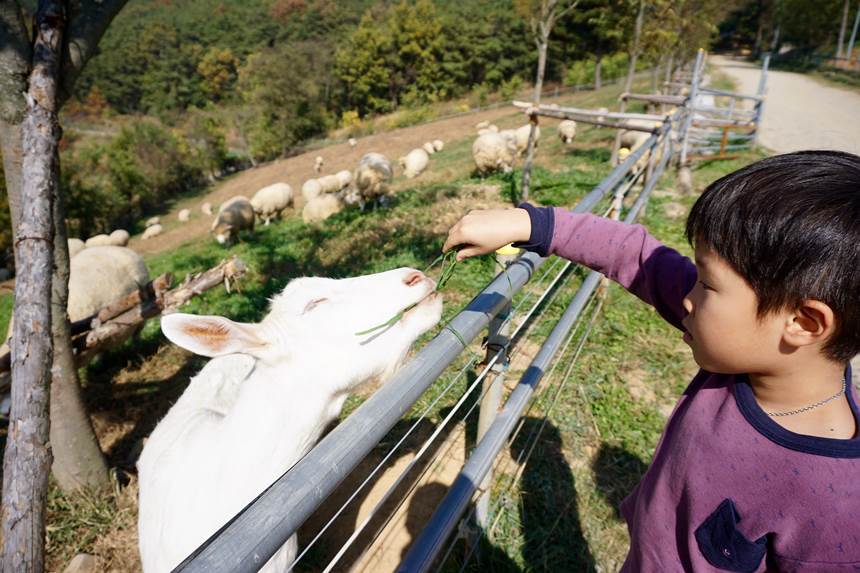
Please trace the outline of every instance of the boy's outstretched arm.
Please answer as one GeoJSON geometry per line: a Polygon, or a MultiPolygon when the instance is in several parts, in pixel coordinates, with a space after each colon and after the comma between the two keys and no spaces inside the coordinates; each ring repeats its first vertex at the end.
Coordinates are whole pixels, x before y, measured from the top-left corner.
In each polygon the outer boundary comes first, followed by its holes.
{"type": "Polygon", "coordinates": [[[555,254],[581,264],[606,275],[655,308],[671,324],[683,330],[681,321],[686,314],[682,303],[684,296],[696,285],[696,266],[686,257],[659,242],[640,225],[631,225],[590,214],[576,214],[561,208],[537,208],[524,203],[520,208],[470,212],[450,229],[443,251],[460,245],[458,260],[477,255],[489,253],[510,242],[544,256],[555,254]]]}

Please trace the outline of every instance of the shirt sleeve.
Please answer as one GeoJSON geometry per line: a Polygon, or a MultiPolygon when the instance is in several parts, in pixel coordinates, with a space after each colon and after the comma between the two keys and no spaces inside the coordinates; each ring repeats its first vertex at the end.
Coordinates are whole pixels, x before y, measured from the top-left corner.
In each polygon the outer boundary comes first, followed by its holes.
{"type": "Polygon", "coordinates": [[[533,222],[532,236],[528,245],[528,249],[557,255],[584,265],[605,275],[620,284],[630,292],[654,307],[664,319],[677,328],[683,330],[681,322],[687,313],[682,304],[683,299],[695,284],[697,276],[695,265],[686,257],[659,242],[640,225],[633,225],[590,214],[577,214],[562,208],[537,208],[537,211],[553,209],[552,217],[536,217],[527,209],[533,222]],[[553,225],[550,243],[547,249],[545,232],[535,228],[535,224],[544,226],[549,218],[553,225]],[[532,246],[535,239],[543,239],[544,245],[532,246]]]}

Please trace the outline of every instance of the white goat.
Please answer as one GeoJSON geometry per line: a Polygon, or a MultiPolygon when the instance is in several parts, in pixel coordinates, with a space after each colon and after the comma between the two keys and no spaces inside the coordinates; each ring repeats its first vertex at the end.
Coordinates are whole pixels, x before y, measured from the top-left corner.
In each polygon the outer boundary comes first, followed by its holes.
{"type": "MultiPolygon", "coordinates": [[[[312,277],[295,279],[272,301],[270,313],[258,324],[236,323],[223,317],[172,314],[161,317],[162,332],[175,344],[212,359],[191,381],[187,389],[151,434],[139,460],[139,541],[144,573],[163,573],[173,568],[303,456],[319,438],[325,428],[338,417],[349,393],[366,381],[387,379],[397,368],[416,339],[439,321],[442,309],[441,295],[435,293],[435,283],[418,270],[402,268],[377,274],[340,280],[312,277]],[[390,327],[362,335],[356,335],[417,304],[390,327]]],[[[265,573],[285,572],[295,556],[297,543],[294,535],[261,570],[265,573]]]]}

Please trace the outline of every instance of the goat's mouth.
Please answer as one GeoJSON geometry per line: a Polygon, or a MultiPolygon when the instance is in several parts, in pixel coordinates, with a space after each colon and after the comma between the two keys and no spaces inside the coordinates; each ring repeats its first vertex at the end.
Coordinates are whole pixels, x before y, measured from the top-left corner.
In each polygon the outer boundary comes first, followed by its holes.
{"type": "Polygon", "coordinates": [[[434,289],[435,288],[417,302],[410,305],[402,311],[404,317],[409,316],[412,312],[421,307],[424,307],[434,303],[434,302],[443,295],[434,289]]]}

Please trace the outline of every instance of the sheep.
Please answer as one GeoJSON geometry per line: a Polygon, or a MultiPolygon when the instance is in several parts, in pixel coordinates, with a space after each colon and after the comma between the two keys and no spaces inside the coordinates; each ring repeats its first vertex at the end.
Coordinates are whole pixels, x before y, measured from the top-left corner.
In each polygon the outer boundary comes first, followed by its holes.
{"type": "Polygon", "coordinates": [[[478,130],[485,129],[489,127],[491,122],[487,121],[481,121],[474,126],[478,130]]]}
{"type": "MultiPolygon", "coordinates": [[[[520,127],[515,130],[516,138],[516,153],[521,156],[527,151],[529,137],[531,129],[531,124],[527,124],[520,127]]],[[[535,126],[534,146],[537,147],[540,136],[540,126],[535,126]]]]}
{"type": "Polygon", "coordinates": [[[149,227],[160,223],[160,217],[156,216],[149,218],[145,223],[145,227],[149,227]]]}
{"type": "Polygon", "coordinates": [[[320,183],[323,193],[333,193],[338,191],[341,189],[340,180],[336,175],[326,175],[318,179],[319,184],[320,183]]]}
{"type": "Polygon", "coordinates": [[[602,122],[606,120],[605,115],[609,113],[609,109],[605,107],[601,107],[597,109],[597,111],[600,115],[595,118],[600,122],[602,122]]]}
{"type": "Polygon", "coordinates": [[[573,142],[576,134],[576,122],[572,120],[562,120],[558,126],[558,134],[563,144],[569,144],[573,142]]]}
{"type": "Polygon", "coordinates": [[[506,174],[512,170],[516,149],[512,141],[497,133],[488,133],[478,137],[472,145],[472,154],[478,173],[482,175],[501,169],[506,174]]]}
{"type": "Polygon", "coordinates": [[[357,144],[357,140],[353,137],[348,138],[348,142],[351,148],[355,148],[357,144]]]}
{"type": "MultiPolygon", "coordinates": [[[[622,130],[620,137],[620,142],[622,147],[627,147],[633,150],[651,135],[646,132],[635,130],[622,130]]],[[[648,120],[636,119],[629,119],[625,121],[625,125],[647,128],[651,129],[660,126],[662,122],[656,122],[648,120]]]]}
{"type": "Polygon", "coordinates": [[[212,216],[213,213],[212,208],[212,204],[209,202],[204,202],[201,206],[200,208],[202,213],[208,216],[212,216]]]}
{"type": "Polygon", "coordinates": [[[285,183],[280,182],[265,187],[257,191],[250,201],[256,215],[264,221],[264,225],[268,226],[271,220],[280,216],[283,211],[293,203],[293,190],[291,186],[285,183]]]}
{"type": "Polygon", "coordinates": [[[191,213],[190,209],[185,208],[187,209],[184,209],[180,210],[177,217],[179,222],[189,222],[191,213]]]}
{"type": "Polygon", "coordinates": [[[255,221],[255,213],[251,202],[245,197],[240,195],[232,198],[221,205],[211,227],[211,231],[220,245],[228,244],[239,237],[239,233],[245,229],[253,233],[255,221]]]}
{"type": "Polygon", "coordinates": [[[440,152],[444,149],[444,143],[441,139],[437,139],[432,142],[434,148],[436,152],[440,152]]]}
{"type": "Polygon", "coordinates": [[[98,234],[87,239],[85,243],[86,247],[102,246],[111,245],[110,237],[106,234],[98,234]]]}
{"type": "Polygon", "coordinates": [[[109,237],[110,239],[110,244],[114,246],[125,246],[129,243],[130,235],[128,231],[121,229],[117,229],[110,233],[109,237]]]}
{"type": "Polygon", "coordinates": [[[358,202],[362,209],[369,203],[383,202],[388,190],[388,185],[393,177],[393,170],[390,161],[382,154],[371,152],[362,157],[354,173],[353,180],[358,202]]]}
{"type": "Polygon", "coordinates": [[[414,178],[421,174],[426,168],[429,162],[429,156],[425,149],[421,148],[417,148],[410,151],[406,156],[399,158],[399,164],[404,171],[404,175],[408,178],[414,178]]]}
{"type": "Polygon", "coordinates": [[[320,156],[316,156],[314,163],[314,171],[318,174],[322,173],[322,169],[324,161],[322,157],[320,156]]]}
{"type": "Polygon", "coordinates": [[[344,204],[340,197],[335,194],[324,194],[310,200],[304,207],[302,213],[302,218],[305,223],[318,223],[343,210],[344,204]]]}
{"type": "Polygon", "coordinates": [[[339,182],[340,190],[346,188],[352,181],[353,176],[351,171],[347,170],[341,170],[335,174],[339,182]]]}
{"type": "Polygon", "coordinates": [[[433,154],[435,153],[435,149],[432,143],[433,142],[424,142],[426,143],[422,144],[421,149],[426,152],[428,156],[433,154]]]}
{"type": "Polygon", "coordinates": [[[309,179],[302,184],[301,191],[302,196],[306,203],[312,200],[323,193],[322,187],[318,179],[309,179]]]}
{"type": "MultiPolygon", "coordinates": [[[[343,279],[308,277],[294,279],[272,300],[269,312],[260,323],[237,323],[223,317],[174,313],[161,317],[161,330],[173,344],[210,358],[148,438],[137,464],[139,479],[139,549],[145,573],[167,573],[307,453],[330,424],[339,417],[346,397],[361,385],[374,380],[384,382],[395,373],[415,341],[439,322],[442,310],[442,296],[435,293],[435,283],[415,269],[401,268],[377,274],[343,279]],[[363,335],[355,335],[411,307],[402,319],[386,329],[363,335]]],[[[260,570],[264,573],[286,572],[298,551],[296,536],[292,536],[260,570]]]]}
{"type": "Polygon", "coordinates": [[[162,224],[155,224],[147,227],[142,235],[142,240],[148,240],[157,236],[161,234],[163,230],[162,224]]]}
{"type": "Polygon", "coordinates": [[[481,129],[478,130],[478,136],[493,133],[497,133],[501,130],[495,125],[491,124],[488,127],[481,129]]]}
{"type": "Polygon", "coordinates": [[[85,243],[81,239],[75,238],[69,238],[67,242],[69,254],[70,258],[74,257],[78,253],[86,248],[85,243]]]}

